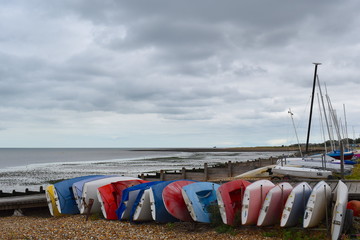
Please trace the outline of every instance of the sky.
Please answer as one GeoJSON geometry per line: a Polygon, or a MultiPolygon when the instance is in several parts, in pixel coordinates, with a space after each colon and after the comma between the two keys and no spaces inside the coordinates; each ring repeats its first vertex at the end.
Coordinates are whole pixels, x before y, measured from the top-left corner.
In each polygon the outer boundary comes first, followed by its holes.
{"type": "MultiPolygon", "coordinates": [[[[360,112],[358,97],[360,79],[360,17],[358,13],[360,2],[356,0],[335,1],[331,0],[305,1],[227,0],[222,1],[210,0],[178,1],[152,0],[125,1],[121,0],[64,0],[60,1],[28,0],[0,0],[0,147],[209,147],[274,146],[296,144],[296,132],[300,142],[305,142],[307,130],[314,73],[314,62],[319,62],[318,75],[324,96],[326,90],[339,119],[350,138],[359,137],[360,126],[359,122],[360,112]],[[293,112],[293,123],[288,110],[293,112]]],[[[318,103],[315,97],[310,142],[319,142],[323,141],[318,103]]]]}

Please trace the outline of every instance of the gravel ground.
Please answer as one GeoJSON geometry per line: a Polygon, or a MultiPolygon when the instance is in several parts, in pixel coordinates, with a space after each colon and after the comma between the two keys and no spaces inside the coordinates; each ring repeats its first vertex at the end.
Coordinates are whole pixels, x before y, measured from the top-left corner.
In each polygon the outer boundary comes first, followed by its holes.
{"type": "Polygon", "coordinates": [[[170,239],[193,240],[225,239],[229,240],[234,239],[282,239],[273,237],[265,237],[263,231],[255,228],[243,229],[236,230],[234,234],[225,233],[219,234],[207,224],[196,224],[194,230],[192,224],[188,223],[184,223],[158,224],[154,223],[136,224],[127,222],[115,221],[110,221],[102,219],[93,219],[85,220],[85,216],[80,215],[59,217],[49,217],[23,216],[0,217],[0,233],[1,239],[70,239],[121,239],[125,240],[136,239],[157,239],[155,240],[170,239]]]}

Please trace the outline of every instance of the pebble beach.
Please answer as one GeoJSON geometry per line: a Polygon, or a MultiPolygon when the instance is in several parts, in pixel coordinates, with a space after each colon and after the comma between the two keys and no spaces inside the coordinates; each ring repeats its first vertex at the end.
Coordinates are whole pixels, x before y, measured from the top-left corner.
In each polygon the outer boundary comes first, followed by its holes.
{"type": "Polygon", "coordinates": [[[138,239],[160,240],[164,239],[195,240],[224,239],[230,240],[233,239],[283,239],[278,237],[266,237],[261,230],[254,228],[239,229],[234,233],[218,233],[209,224],[199,224],[193,225],[190,223],[176,223],[166,224],[146,223],[140,224],[118,221],[110,221],[102,219],[90,219],[86,222],[86,217],[82,215],[74,215],[76,216],[54,217],[19,216],[0,217],[0,233],[1,239],[7,240],[14,239],[27,239],[31,240],[50,239],[57,239],[61,240],[70,239],[119,239],[123,240],[138,239]]]}

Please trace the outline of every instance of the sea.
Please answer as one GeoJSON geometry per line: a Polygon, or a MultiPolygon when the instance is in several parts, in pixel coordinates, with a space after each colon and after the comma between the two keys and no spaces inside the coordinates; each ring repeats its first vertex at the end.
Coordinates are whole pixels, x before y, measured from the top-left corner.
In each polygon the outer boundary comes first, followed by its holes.
{"type": "Polygon", "coordinates": [[[97,174],[120,175],[136,177],[142,173],[149,173],[164,170],[179,170],[184,167],[188,169],[197,168],[203,168],[205,162],[210,166],[230,161],[237,162],[280,156],[288,154],[288,152],[216,152],[212,151],[206,152],[195,152],[167,151],[152,149],[144,149],[104,148],[0,148],[0,188],[3,192],[24,191],[27,189],[31,191],[38,191],[41,186],[45,187],[53,181],[88,175],[97,174]]]}

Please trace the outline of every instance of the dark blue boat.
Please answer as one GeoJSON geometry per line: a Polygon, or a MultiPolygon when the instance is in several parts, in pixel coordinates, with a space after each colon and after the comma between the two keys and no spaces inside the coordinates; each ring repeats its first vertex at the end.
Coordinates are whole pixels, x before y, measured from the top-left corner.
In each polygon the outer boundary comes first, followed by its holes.
{"type": "Polygon", "coordinates": [[[161,183],[164,181],[157,181],[153,182],[149,182],[140,184],[127,188],[122,191],[122,198],[119,207],[116,211],[116,215],[117,215],[119,220],[132,220],[132,217],[144,191],[154,185],[156,185],[161,183]]]}
{"type": "MultiPolygon", "coordinates": [[[[327,155],[336,159],[340,160],[341,158],[341,151],[339,150],[333,150],[335,151],[328,152],[327,155]]],[[[354,154],[353,152],[347,151],[346,153],[346,150],[343,154],[344,156],[344,160],[351,160],[354,154]]]]}
{"type": "Polygon", "coordinates": [[[72,187],[73,183],[84,180],[85,179],[92,178],[95,176],[99,176],[97,175],[88,175],[90,176],[85,176],[64,180],[60,182],[54,184],[55,191],[54,192],[56,196],[55,197],[56,204],[60,213],[65,214],[78,214],[80,213],[76,202],[74,196],[72,189],[72,187]]]}
{"type": "MultiPolygon", "coordinates": [[[[178,219],[173,216],[167,211],[163,201],[163,197],[162,194],[165,187],[175,181],[167,181],[160,184],[155,185],[150,188],[150,196],[151,206],[152,216],[155,221],[161,223],[175,222],[179,221],[178,219]]],[[[174,180],[177,181],[179,180],[174,180]]]]}

